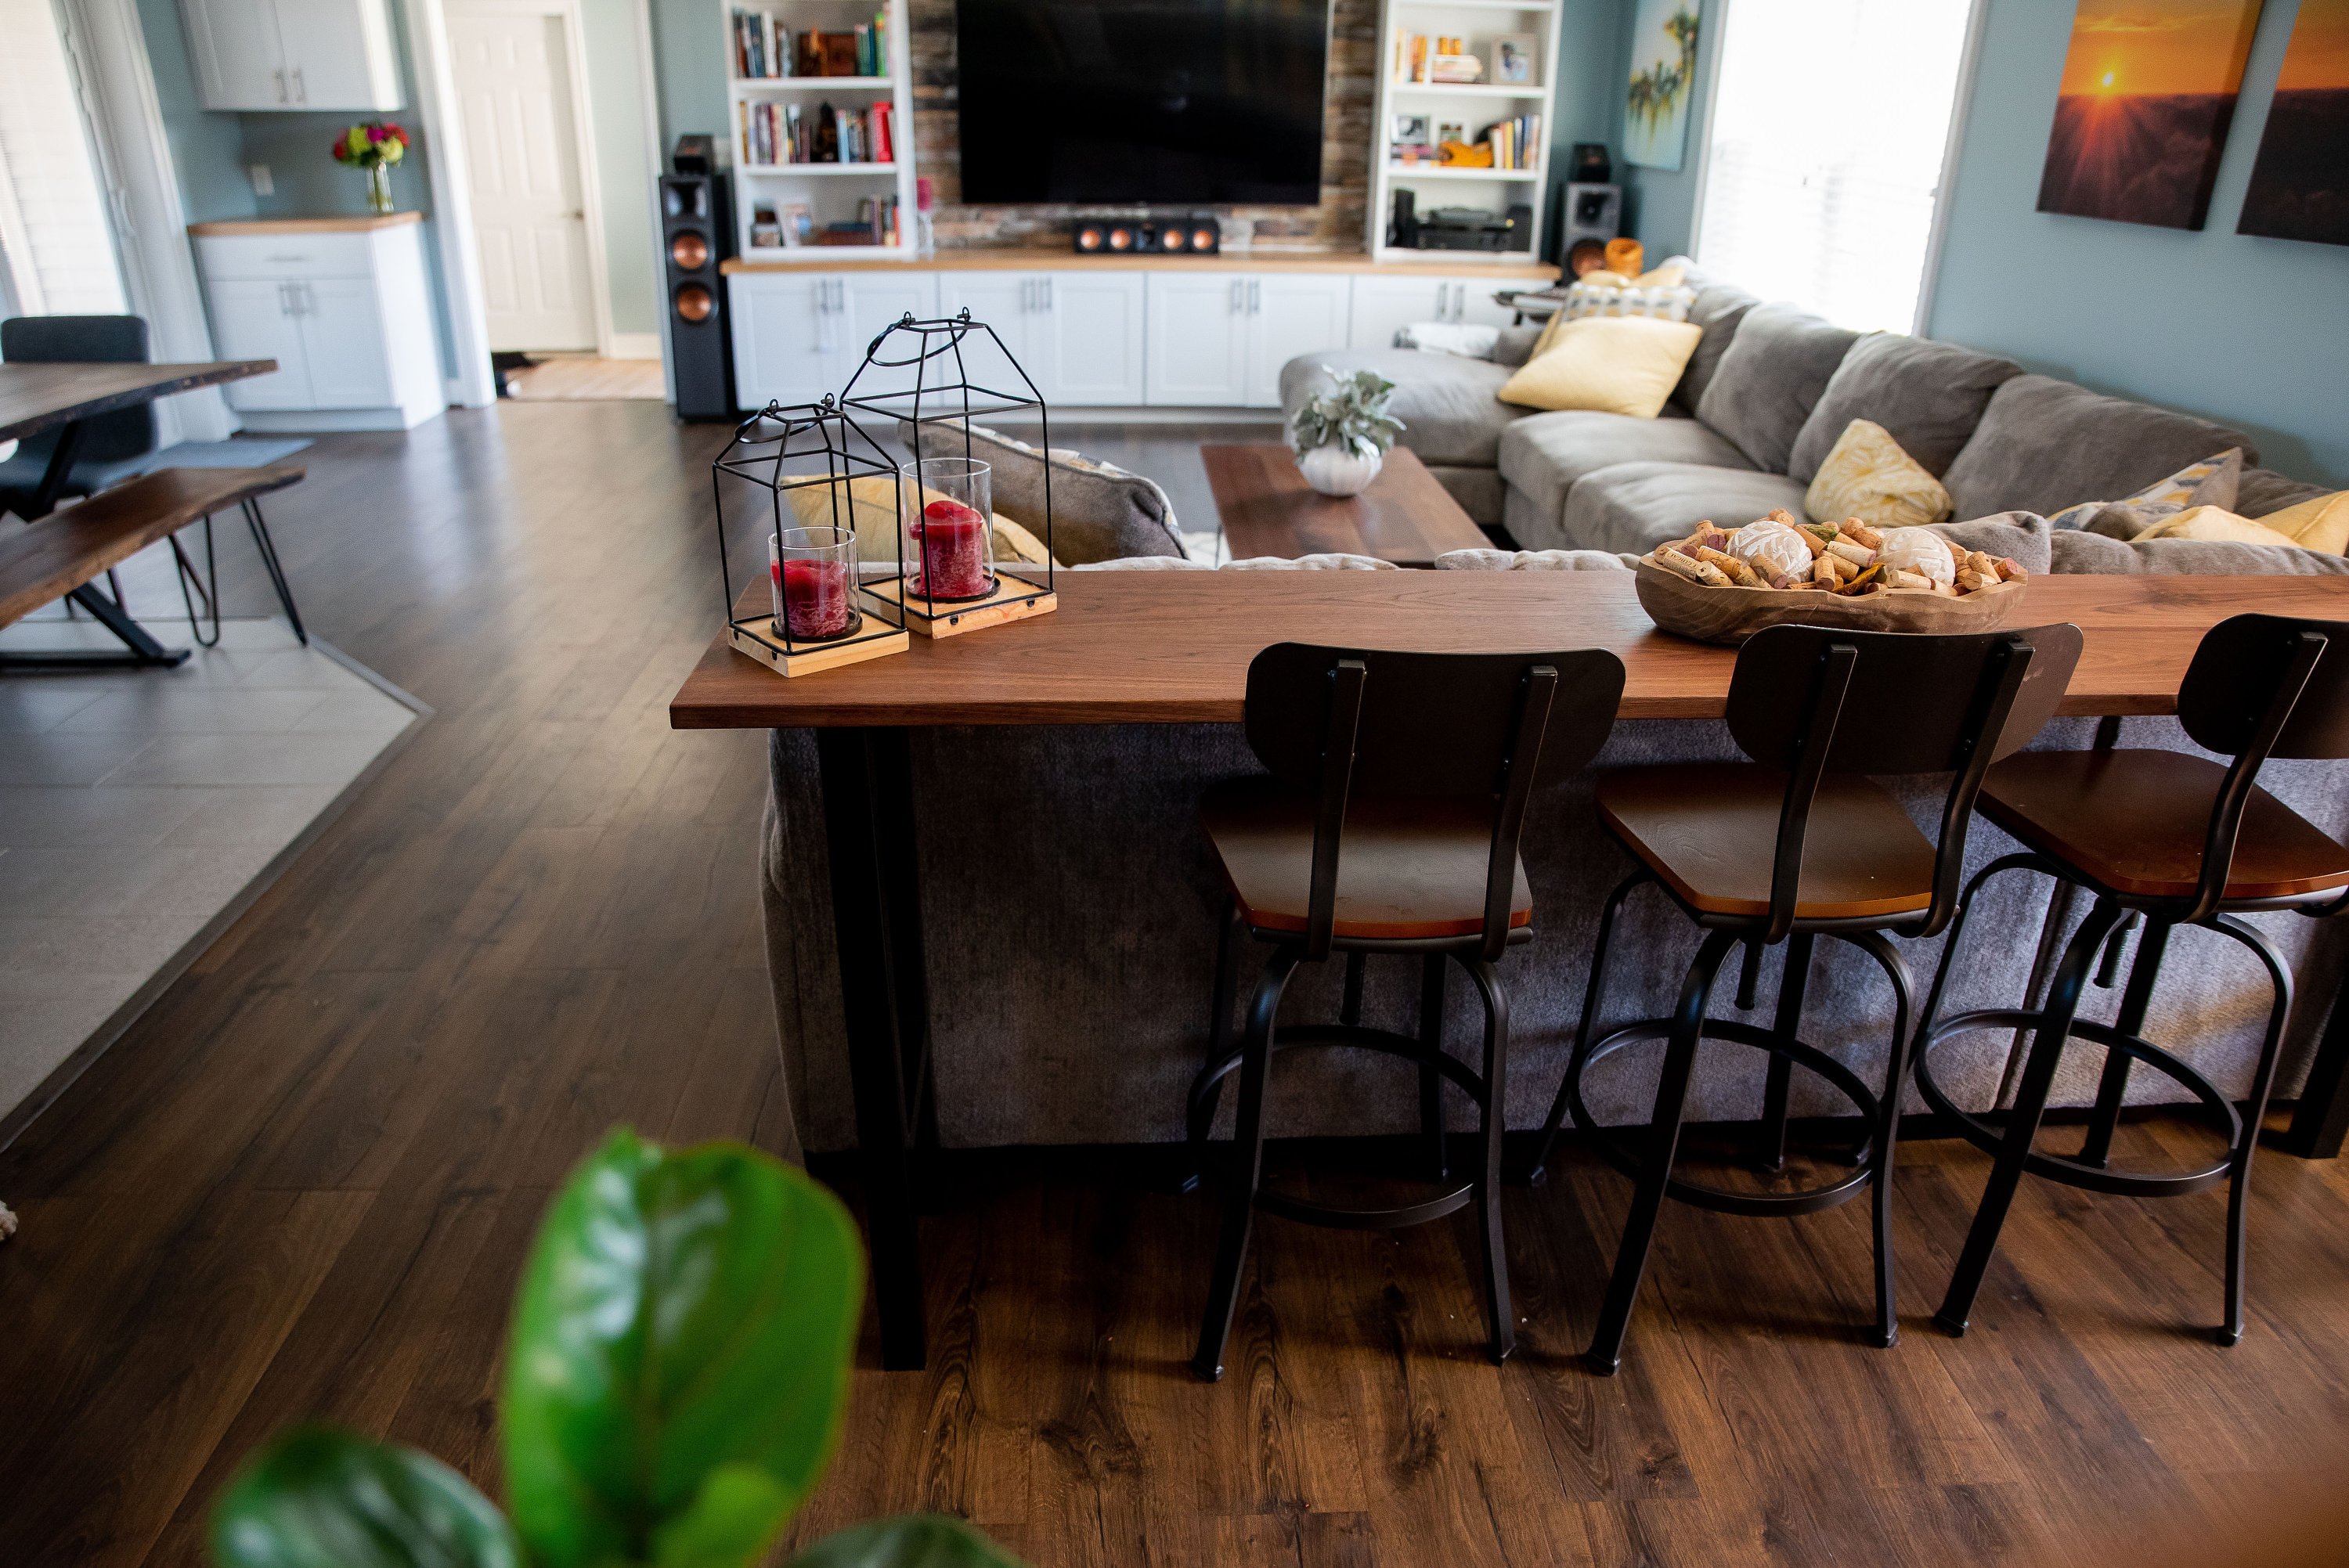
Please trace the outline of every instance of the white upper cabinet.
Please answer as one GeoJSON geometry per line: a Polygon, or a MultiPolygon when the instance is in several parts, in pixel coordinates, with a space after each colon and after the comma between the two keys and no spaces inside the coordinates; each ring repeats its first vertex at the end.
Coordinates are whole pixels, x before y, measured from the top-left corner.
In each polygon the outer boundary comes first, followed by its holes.
{"type": "Polygon", "coordinates": [[[209,109],[367,112],[400,109],[404,102],[385,0],[181,0],[202,105],[209,109]]]}

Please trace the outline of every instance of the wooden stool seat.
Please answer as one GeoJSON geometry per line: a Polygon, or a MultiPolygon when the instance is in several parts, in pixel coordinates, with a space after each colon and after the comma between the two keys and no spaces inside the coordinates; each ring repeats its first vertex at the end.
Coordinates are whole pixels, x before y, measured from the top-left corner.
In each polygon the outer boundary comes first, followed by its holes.
{"type": "MultiPolygon", "coordinates": [[[[1688,904],[1707,913],[1768,918],[1778,829],[1787,788],[1785,773],[1752,764],[1646,766],[1600,775],[1596,801],[1603,820],[1649,868],[1688,904]]],[[[1821,779],[1815,800],[1816,821],[1805,842],[1795,918],[1801,921],[1880,917],[1922,912],[1932,901],[1936,850],[1891,795],[1864,776],[1831,774],[1821,779]]]]}
{"type": "MultiPolygon", "coordinates": [[[[1421,798],[1350,800],[1344,822],[1344,852],[1338,868],[1334,939],[1379,941],[1470,936],[1482,931],[1493,812],[1491,802],[1421,798]]],[[[1313,869],[1316,800],[1312,792],[1268,776],[1253,776],[1217,783],[1202,795],[1199,817],[1244,922],[1256,932],[1306,932],[1313,869]]],[[[1521,860],[1516,866],[1509,920],[1511,927],[1530,931],[1533,900],[1521,860]]]]}
{"type": "MultiPolygon", "coordinates": [[[[2210,818],[2228,769],[2210,759],[2178,751],[2118,750],[2025,753],[1999,763],[1988,775],[1980,798],[1982,814],[2026,845],[2055,857],[2106,889],[2130,898],[2192,899],[2197,890],[2210,818]]],[[[2349,851],[2265,790],[2253,786],[2244,804],[2240,830],[2222,897],[2229,902],[2290,897],[2349,887],[2349,851]]]]}

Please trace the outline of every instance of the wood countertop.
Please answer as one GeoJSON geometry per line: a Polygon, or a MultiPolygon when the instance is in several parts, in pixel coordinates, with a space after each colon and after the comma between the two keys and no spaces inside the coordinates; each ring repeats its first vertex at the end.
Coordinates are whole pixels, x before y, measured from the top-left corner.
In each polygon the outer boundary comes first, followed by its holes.
{"type": "MultiPolygon", "coordinates": [[[[1721,718],[1735,652],[1661,634],[1637,603],[1630,573],[1061,573],[1057,613],[937,642],[916,636],[911,652],[790,680],[732,651],[721,631],[671,702],[673,728],[1239,722],[1248,661],[1264,646],[1283,641],[1434,651],[1539,651],[1606,646],[1624,659],[1628,674],[1621,718],[1721,718]]],[[[2034,578],[2015,624],[2077,623],[2085,649],[2061,711],[2068,715],[2172,714],[2177,689],[2202,633],[2243,611],[2349,620],[2349,577],[2064,576],[2034,578]]],[[[765,607],[769,588],[761,579],[739,601],[748,614],[765,607]]]]}
{"type": "Polygon", "coordinates": [[[1476,259],[1480,253],[1432,253],[1428,262],[1381,263],[1359,253],[1229,252],[1213,255],[1079,254],[1070,250],[998,249],[944,252],[926,260],[857,259],[831,261],[824,256],[825,246],[803,247],[806,260],[784,262],[730,259],[719,263],[722,274],[743,273],[870,271],[889,272],[1091,270],[1160,272],[1342,273],[1380,276],[1491,277],[1497,283],[1555,283],[1560,275],[1557,265],[1526,262],[1488,262],[1476,259]]]}
{"type": "Polygon", "coordinates": [[[316,218],[203,222],[188,225],[188,233],[196,237],[257,236],[311,233],[362,232],[422,222],[424,215],[419,211],[391,213],[316,218]]]}

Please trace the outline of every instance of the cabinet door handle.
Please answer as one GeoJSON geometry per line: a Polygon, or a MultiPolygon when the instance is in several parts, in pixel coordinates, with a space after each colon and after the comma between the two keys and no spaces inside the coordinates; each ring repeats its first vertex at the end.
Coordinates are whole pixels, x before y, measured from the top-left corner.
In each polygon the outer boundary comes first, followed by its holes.
{"type": "Polygon", "coordinates": [[[277,101],[284,104],[288,101],[288,95],[285,74],[283,68],[276,68],[273,72],[277,101]]]}
{"type": "Polygon", "coordinates": [[[1261,314],[1261,285],[1259,280],[1251,279],[1248,283],[1248,312],[1252,315],[1261,314]]]}
{"type": "Polygon", "coordinates": [[[1041,280],[1043,294],[1043,310],[1049,313],[1056,310],[1056,302],[1054,293],[1054,279],[1047,276],[1041,280]]]}
{"type": "Polygon", "coordinates": [[[297,66],[292,72],[295,98],[297,102],[306,103],[306,90],[304,82],[302,69],[297,66]]]}
{"type": "Polygon", "coordinates": [[[1243,280],[1234,279],[1230,285],[1230,311],[1234,314],[1240,314],[1244,308],[1244,294],[1243,280]]]}

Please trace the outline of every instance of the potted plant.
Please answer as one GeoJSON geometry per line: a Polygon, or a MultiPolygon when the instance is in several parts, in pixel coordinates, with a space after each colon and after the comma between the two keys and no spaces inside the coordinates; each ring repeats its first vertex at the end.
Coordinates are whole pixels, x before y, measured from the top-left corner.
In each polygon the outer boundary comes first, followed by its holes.
{"type": "Polygon", "coordinates": [[[409,141],[406,131],[397,123],[375,122],[353,125],[334,141],[333,155],[338,162],[365,170],[368,179],[368,209],[378,214],[390,214],[395,209],[388,179],[389,168],[403,160],[409,141]]]}
{"type": "Polygon", "coordinates": [[[1382,466],[1384,453],[1404,425],[1386,411],[1396,386],[1368,368],[1342,377],[1324,367],[1337,383],[1331,390],[1313,396],[1296,415],[1289,440],[1303,479],[1319,493],[1340,497],[1356,495],[1374,480],[1382,466]]]}
{"type": "MultiPolygon", "coordinates": [[[[758,1563],[813,1489],[839,1438],[862,1309],[864,1258],[854,1222],[829,1191],[759,1150],[722,1142],[667,1152],[619,1129],[574,1172],[547,1211],[527,1260],[510,1326],[501,1418],[508,1511],[502,1511],[456,1471],[416,1450],[319,1427],[284,1433],[231,1481],[212,1515],[212,1552],[222,1568],[742,1568],[758,1563]]],[[[1020,1568],[967,1523],[941,1515],[905,1515],[850,1527],[805,1549],[785,1568],[1020,1568]]]]}

